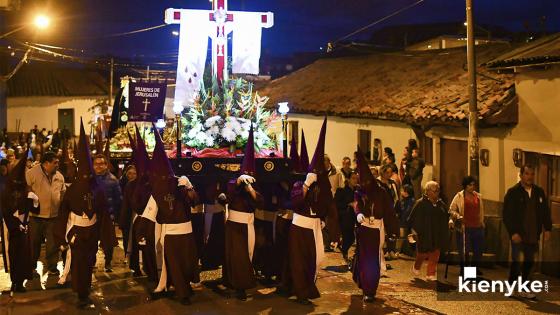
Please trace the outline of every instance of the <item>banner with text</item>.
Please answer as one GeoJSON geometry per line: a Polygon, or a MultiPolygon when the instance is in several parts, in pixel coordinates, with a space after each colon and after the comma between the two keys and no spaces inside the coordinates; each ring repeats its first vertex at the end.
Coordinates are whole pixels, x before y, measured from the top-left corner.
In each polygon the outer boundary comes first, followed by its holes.
{"type": "Polygon", "coordinates": [[[129,87],[129,121],[147,121],[154,122],[163,117],[163,110],[165,101],[167,84],[165,83],[143,82],[130,82],[129,87]]]}

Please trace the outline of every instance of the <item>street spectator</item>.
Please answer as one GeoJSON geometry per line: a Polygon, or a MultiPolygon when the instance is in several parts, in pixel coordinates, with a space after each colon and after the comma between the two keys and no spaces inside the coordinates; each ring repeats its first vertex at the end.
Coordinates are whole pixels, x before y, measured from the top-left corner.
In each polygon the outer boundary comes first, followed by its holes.
{"type": "Polygon", "coordinates": [[[352,174],[353,172],[353,170],[351,166],[351,160],[349,157],[345,156],[342,161],[342,165],[341,172],[343,175],[345,180],[348,180],[352,174]]]}
{"type": "Polygon", "coordinates": [[[423,170],[425,166],[425,162],[419,155],[419,149],[415,147],[412,151],[411,159],[407,167],[409,177],[414,190],[415,198],[418,199],[422,196],[422,190],[421,188],[423,176],[423,170]]]}
{"type": "MultiPolygon", "coordinates": [[[[511,240],[511,255],[512,259],[509,277],[509,281],[516,281],[520,275],[524,282],[529,279],[534,262],[535,255],[539,247],[539,239],[542,231],[544,228],[544,240],[549,241],[552,228],[551,212],[549,207],[547,198],[542,188],[534,184],[535,174],[535,170],[533,166],[529,165],[523,165],[520,169],[520,182],[515,185],[508,190],[504,198],[503,221],[510,236],[511,240]],[[520,257],[523,253],[523,264],[521,267],[520,257]]],[[[521,292],[520,297],[534,299],[535,294],[527,292],[521,292]]]]}
{"type": "Polygon", "coordinates": [[[128,182],[130,182],[136,179],[137,175],[137,173],[136,168],[134,164],[128,164],[124,169],[121,176],[119,181],[121,189],[121,191],[124,191],[124,188],[128,182]]]}
{"type": "Polygon", "coordinates": [[[436,270],[441,251],[446,251],[449,234],[448,223],[449,217],[447,208],[439,197],[440,189],[439,184],[434,181],[428,181],[425,186],[425,193],[412,209],[409,219],[413,234],[417,240],[417,252],[415,262],[412,267],[412,271],[415,276],[420,275],[420,271],[424,260],[428,260],[427,273],[426,281],[436,281],[436,270]]]}
{"type": "Polygon", "coordinates": [[[354,230],[355,228],[356,218],[354,206],[355,193],[358,187],[359,180],[357,172],[352,172],[344,187],[342,188],[338,188],[335,194],[335,201],[337,206],[339,222],[342,235],[342,239],[341,252],[346,263],[349,264],[348,255],[349,248],[354,244],[355,238],[354,230]]]}
{"type": "Polygon", "coordinates": [[[400,212],[398,212],[400,224],[400,237],[404,240],[401,246],[400,253],[411,257],[415,255],[412,249],[412,245],[408,241],[407,236],[410,232],[410,226],[407,220],[409,217],[413,207],[415,203],[414,193],[413,189],[411,185],[403,185],[400,190],[400,198],[399,205],[396,209],[400,212]]]}
{"type": "Polygon", "coordinates": [[[382,150],[382,144],[380,139],[376,138],[374,139],[373,150],[372,163],[375,165],[381,165],[382,159],[383,159],[382,150]]]}
{"type": "Polygon", "coordinates": [[[449,212],[450,216],[449,225],[450,229],[454,229],[456,233],[457,246],[459,254],[462,272],[464,266],[469,265],[479,267],[481,262],[484,243],[484,209],[482,201],[482,197],[475,189],[477,182],[473,176],[468,176],[463,179],[462,185],[463,190],[459,191],[454,197],[450,205],[449,212]],[[472,262],[468,263],[468,257],[472,249],[473,255],[472,262]]]}
{"type": "MultiPolygon", "coordinates": [[[[332,163],[329,156],[325,154],[324,157],[324,164],[327,171],[328,176],[331,188],[333,199],[337,189],[344,187],[344,178],[342,173],[338,172],[336,168],[332,163]]],[[[338,242],[338,235],[340,235],[340,231],[330,231],[326,226],[322,229],[323,237],[323,241],[326,252],[332,252],[333,250],[332,244],[338,242]]],[[[338,228],[338,222],[336,222],[335,225],[329,224],[329,226],[338,228]]],[[[332,203],[333,211],[336,211],[336,205],[332,203]]]]}
{"type": "Polygon", "coordinates": [[[41,245],[42,241],[46,238],[46,265],[49,275],[55,275],[59,273],[57,269],[58,255],[59,251],[55,244],[54,239],[53,231],[55,223],[59,210],[61,201],[66,188],[62,174],[58,172],[59,160],[54,153],[49,151],[41,157],[40,164],[33,167],[26,173],[26,180],[31,189],[39,198],[39,213],[31,213],[29,227],[31,235],[33,254],[33,261],[36,262],[40,258],[41,245]]]}
{"type": "MultiPolygon", "coordinates": [[[[398,188],[395,182],[391,178],[393,174],[393,170],[389,164],[384,164],[386,165],[381,166],[378,179],[381,183],[381,187],[384,188],[391,197],[391,205],[397,214],[399,211],[395,209],[398,204],[400,195],[399,196],[398,188]]],[[[392,240],[386,237],[387,251],[387,260],[392,260],[397,258],[396,249],[396,240],[394,239],[392,240]]]]}
{"type": "MultiPolygon", "coordinates": [[[[97,154],[93,159],[93,166],[97,181],[97,182],[101,187],[105,194],[107,201],[108,212],[110,215],[112,221],[119,217],[119,212],[121,208],[122,199],[121,188],[118,180],[114,175],[109,172],[108,165],[109,162],[104,154],[97,154]]],[[[111,262],[113,255],[113,246],[103,249],[105,256],[105,272],[112,272],[111,262]]]]}
{"type": "MultiPolygon", "coordinates": [[[[0,195],[2,195],[7,180],[8,166],[8,161],[5,159],[0,159],[0,195]]],[[[0,202],[0,223],[2,220],[2,205],[0,202]]]]}

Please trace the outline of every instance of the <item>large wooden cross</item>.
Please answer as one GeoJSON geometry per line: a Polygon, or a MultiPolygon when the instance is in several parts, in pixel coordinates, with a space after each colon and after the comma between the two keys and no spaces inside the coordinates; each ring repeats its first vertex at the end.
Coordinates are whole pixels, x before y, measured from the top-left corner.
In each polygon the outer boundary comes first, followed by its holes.
{"type": "MultiPolygon", "coordinates": [[[[226,28],[226,23],[232,23],[236,19],[236,15],[240,15],[241,11],[228,11],[227,4],[227,0],[212,0],[212,10],[196,10],[202,14],[208,14],[209,20],[216,23],[216,34],[212,38],[212,64],[213,74],[218,80],[220,84],[225,79],[227,79],[228,46],[226,28]]],[[[165,11],[165,23],[170,24],[180,24],[181,12],[187,9],[178,9],[170,8],[165,11]]],[[[273,26],[273,12],[248,12],[257,15],[261,15],[262,28],[269,28],[273,26]]]]}

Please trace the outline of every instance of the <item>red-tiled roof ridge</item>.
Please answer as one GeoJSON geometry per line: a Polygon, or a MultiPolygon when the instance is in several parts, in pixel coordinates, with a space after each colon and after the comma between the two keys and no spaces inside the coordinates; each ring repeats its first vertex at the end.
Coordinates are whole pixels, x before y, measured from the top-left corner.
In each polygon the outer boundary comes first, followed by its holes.
{"type": "Polygon", "coordinates": [[[34,61],[32,61],[23,65],[18,71],[8,82],[8,97],[43,96],[103,96],[108,94],[108,83],[101,73],[96,70],[83,67],[67,67],[54,64],[50,64],[34,61]]]}
{"type": "MultiPolygon", "coordinates": [[[[468,114],[468,78],[466,70],[466,48],[459,48],[434,51],[387,53],[375,53],[364,55],[321,59],[284,77],[274,80],[259,90],[260,94],[270,97],[269,106],[274,107],[278,101],[289,101],[293,112],[320,115],[327,114],[345,117],[357,117],[400,121],[416,125],[466,125],[468,114]]],[[[479,107],[483,120],[496,114],[506,105],[513,106],[510,101],[515,97],[515,87],[512,75],[489,72],[485,67],[479,66],[476,71],[482,75],[478,75],[479,107]]],[[[480,64],[492,59],[510,49],[509,45],[499,44],[497,45],[477,46],[477,57],[480,64]]],[[[503,120],[499,123],[516,123],[516,119],[503,120]]]]}

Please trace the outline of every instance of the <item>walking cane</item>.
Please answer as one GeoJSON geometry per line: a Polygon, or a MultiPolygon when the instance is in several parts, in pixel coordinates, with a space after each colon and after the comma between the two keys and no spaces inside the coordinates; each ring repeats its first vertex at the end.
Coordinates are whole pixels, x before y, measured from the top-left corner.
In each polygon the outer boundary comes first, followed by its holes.
{"type": "Polygon", "coordinates": [[[450,257],[451,246],[450,246],[452,238],[453,232],[453,230],[451,230],[449,235],[448,250],[446,256],[446,266],[445,271],[444,278],[447,279],[449,266],[450,262],[449,256],[450,257]]]}

